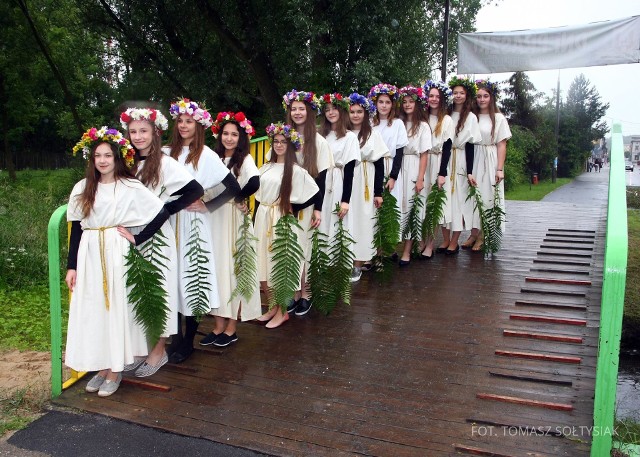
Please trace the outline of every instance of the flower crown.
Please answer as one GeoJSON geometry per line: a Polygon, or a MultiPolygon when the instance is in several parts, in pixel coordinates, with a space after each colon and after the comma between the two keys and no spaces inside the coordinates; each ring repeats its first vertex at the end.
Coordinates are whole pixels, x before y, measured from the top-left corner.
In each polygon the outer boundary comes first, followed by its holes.
{"type": "Polygon", "coordinates": [[[499,87],[499,83],[492,82],[487,79],[481,79],[474,81],[478,89],[483,89],[487,90],[496,101],[499,99],[500,88],[499,87]]]}
{"type": "Polygon", "coordinates": [[[381,83],[372,87],[367,97],[375,104],[377,100],[380,95],[388,95],[392,101],[396,101],[398,94],[398,88],[391,84],[385,83],[381,83]]]}
{"type": "Polygon", "coordinates": [[[290,141],[294,146],[296,150],[300,150],[303,144],[302,138],[298,132],[289,124],[283,124],[281,121],[275,124],[273,123],[266,127],[266,132],[271,142],[276,135],[282,135],[290,141]]]}
{"type": "Polygon", "coordinates": [[[196,103],[186,98],[182,98],[171,104],[170,113],[172,119],[176,119],[181,114],[188,114],[193,116],[194,120],[206,128],[211,127],[213,121],[209,112],[203,106],[202,108],[196,103]]]}
{"type": "Polygon", "coordinates": [[[129,123],[135,120],[144,120],[149,122],[155,126],[158,130],[164,131],[168,129],[168,120],[160,111],[149,108],[137,108],[127,108],[127,110],[120,115],[120,122],[123,130],[127,130],[129,123]]]}
{"type": "Polygon", "coordinates": [[[427,98],[422,87],[417,87],[410,85],[403,87],[399,89],[398,93],[400,102],[405,97],[411,97],[415,102],[419,102],[426,105],[427,98]]]}
{"type": "Polygon", "coordinates": [[[245,114],[242,112],[219,112],[216,117],[216,119],[211,127],[211,131],[216,138],[223,129],[224,125],[230,122],[234,122],[238,124],[240,128],[242,128],[250,138],[254,136],[256,132],[250,120],[246,118],[245,114]]]}
{"type": "Polygon", "coordinates": [[[375,104],[368,98],[360,94],[354,92],[350,96],[349,94],[348,100],[350,105],[359,105],[363,107],[370,115],[374,115],[376,111],[375,104]]]}
{"type": "Polygon", "coordinates": [[[135,150],[127,139],[117,130],[103,126],[99,129],[93,127],[86,131],[76,145],[73,147],[72,152],[75,157],[78,151],[82,150],[83,158],[88,159],[90,155],[92,147],[97,144],[104,143],[108,143],[116,145],[120,149],[122,157],[127,167],[131,168],[134,163],[135,150]]]}
{"type": "Polygon", "coordinates": [[[291,91],[286,93],[283,97],[282,105],[285,110],[290,106],[292,102],[296,101],[303,102],[310,104],[312,109],[317,113],[315,114],[320,114],[319,100],[313,92],[299,91],[292,89],[291,91]]]}
{"type": "Polygon", "coordinates": [[[467,77],[454,76],[449,82],[448,86],[452,89],[457,86],[461,86],[465,88],[469,97],[471,98],[475,98],[477,93],[477,87],[474,81],[467,77]]]}
{"type": "Polygon", "coordinates": [[[348,100],[344,98],[344,96],[340,93],[333,93],[329,94],[325,94],[320,97],[320,106],[323,110],[327,105],[332,104],[335,106],[338,106],[348,111],[350,104],[348,100]]]}
{"type": "Polygon", "coordinates": [[[450,103],[452,99],[452,90],[445,82],[429,80],[424,84],[423,89],[426,97],[428,100],[428,96],[431,89],[435,88],[440,91],[440,93],[444,95],[446,104],[450,103]]]}

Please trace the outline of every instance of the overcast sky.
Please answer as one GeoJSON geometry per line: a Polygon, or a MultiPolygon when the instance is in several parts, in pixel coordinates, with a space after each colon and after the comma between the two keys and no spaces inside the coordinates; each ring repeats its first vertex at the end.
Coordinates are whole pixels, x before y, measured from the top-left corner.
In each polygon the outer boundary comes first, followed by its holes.
{"type": "MultiPolygon", "coordinates": [[[[476,25],[478,32],[504,31],[542,28],[582,24],[640,15],[640,0],[538,0],[534,2],[527,0],[499,0],[493,4],[483,7],[477,16],[476,25]]],[[[625,135],[640,134],[640,63],[597,67],[588,67],[560,70],[561,95],[565,97],[570,84],[577,75],[583,73],[600,94],[603,102],[610,102],[610,107],[606,119],[608,123],[619,122],[625,135]]],[[[558,69],[526,72],[538,91],[550,94],[557,84],[558,69]]],[[[513,73],[493,74],[492,79],[498,81],[506,80],[513,73]]]]}

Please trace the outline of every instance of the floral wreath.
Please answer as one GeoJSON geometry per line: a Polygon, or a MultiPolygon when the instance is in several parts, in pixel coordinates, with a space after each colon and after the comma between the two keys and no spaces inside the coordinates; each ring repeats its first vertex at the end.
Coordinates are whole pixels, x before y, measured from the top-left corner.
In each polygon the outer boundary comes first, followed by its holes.
{"type": "Polygon", "coordinates": [[[412,98],[415,102],[419,102],[423,104],[423,105],[427,103],[427,98],[424,91],[422,87],[417,87],[410,85],[400,88],[398,92],[399,100],[402,101],[404,97],[408,97],[412,98]]]}
{"type": "Polygon", "coordinates": [[[166,131],[168,128],[168,120],[160,111],[149,108],[135,108],[127,108],[125,112],[121,113],[120,118],[121,126],[123,130],[128,130],[128,124],[135,120],[144,120],[149,122],[161,131],[166,131]]]}
{"type": "Polygon", "coordinates": [[[435,88],[440,91],[440,93],[444,95],[446,104],[450,104],[452,100],[452,90],[445,82],[439,81],[428,80],[423,87],[424,92],[427,99],[428,100],[429,93],[431,89],[435,88]]]}
{"type": "Polygon", "coordinates": [[[296,101],[309,103],[311,107],[316,113],[316,114],[320,114],[320,102],[316,96],[313,92],[299,91],[292,89],[291,91],[286,93],[283,97],[282,107],[286,110],[290,106],[292,102],[296,101]]]}
{"type": "Polygon", "coordinates": [[[182,98],[171,104],[170,113],[172,119],[176,119],[180,114],[188,114],[193,116],[194,120],[206,128],[210,128],[213,123],[212,117],[205,107],[201,107],[196,103],[186,98],[182,98]]]}
{"type": "Polygon", "coordinates": [[[348,112],[350,105],[349,101],[340,93],[330,93],[320,96],[320,106],[323,110],[327,105],[332,104],[335,106],[339,106],[348,112]]]}
{"type": "Polygon", "coordinates": [[[381,83],[372,87],[367,97],[375,104],[377,100],[380,95],[388,95],[392,101],[396,100],[398,96],[398,88],[391,84],[385,83],[381,83]]]}
{"type": "Polygon", "coordinates": [[[478,89],[484,89],[488,91],[496,101],[499,99],[500,88],[499,87],[499,83],[492,82],[487,79],[479,79],[475,81],[475,83],[478,89]]]}
{"type": "Polygon", "coordinates": [[[135,150],[127,139],[117,130],[103,126],[99,129],[93,127],[86,131],[81,138],[73,148],[72,152],[74,156],[82,149],[83,159],[88,159],[90,155],[92,147],[97,144],[104,143],[114,144],[120,149],[122,157],[127,167],[131,168],[134,163],[135,150]]]}
{"type": "Polygon", "coordinates": [[[240,128],[242,128],[250,138],[254,136],[256,132],[250,120],[246,118],[245,114],[242,112],[219,112],[216,117],[216,119],[211,127],[212,134],[217,138],[219,134],[227,123],[233,122],[238,124],[240,128]]]}
{"type": "Polygon", "coordinates": [[[360,94],[354,92],[350,96],[349,94],[348,100],[350,105],[359,105],[363,107],[367,111],[369,115],[374,115],[376,111],[375,104],[368,98],[360,94]]]}
{"type": "Polygon", "coordinates": [[[294,146],[296,150],[300,150],[303,144],[302,136],[290,125],[279,122],[277,123],[273,123],[266,127],[266,132],[271,142],[276,135],[282,135],[290,141],[294,146]]]}
{"type": "Polygon", "coordinates": [[[460,76],[454,76],[449,82],[448,86],[452,89],[457,86],[461,86],[465,88],[469,97],[471,98],[475,98],[477,93],[477,87],[475,82],[468,77],[460,76]]]}

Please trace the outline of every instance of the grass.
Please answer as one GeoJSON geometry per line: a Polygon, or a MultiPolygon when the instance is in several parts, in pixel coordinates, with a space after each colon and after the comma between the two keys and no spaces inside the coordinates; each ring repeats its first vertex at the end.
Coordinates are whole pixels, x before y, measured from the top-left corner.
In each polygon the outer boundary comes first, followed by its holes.
{"type": "Polygon", "coordinates": [[[9,431],[22,429],[41,415],[45,404],[48,400],[48,389],[41,387],[30,386],[24,388],[13,390],[4,390],[0,391],[0,437],[9,431]]]}
{"type": "Polygon", "coordinates": [[[558,178],[554,184],[549,180],[541,181],[536,185],[532,185],[528,183],[519,184],[515,185],[513,189],[505,192],[505,199],[508,200],[533,201],[539,201],[550,192],[562,186],[571,182],[573,178],[558,178]]]}
{"type": "Polygon", "coordinates": [[[640,349],[640,286],[640,250],[631,247],[640,246],[640,188],[636,187],[627,187],[628,225],[628,254],[625,297],[622,343],[625,348],[636,349],[640,349]]]}

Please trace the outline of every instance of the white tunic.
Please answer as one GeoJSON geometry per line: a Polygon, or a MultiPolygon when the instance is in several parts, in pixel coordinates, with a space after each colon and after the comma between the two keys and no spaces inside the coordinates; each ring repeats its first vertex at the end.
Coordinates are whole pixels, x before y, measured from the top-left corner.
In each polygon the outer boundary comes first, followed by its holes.
{"type": "MultiPolygon", "coordinates": [[[[403,224],[411,208],[411,200],[415,193],[415,185],[418,179],[421,155],[429,150],[432,146],[431,139],[431,130],[429,126],[426,122],[420,122],[420,125],[415,135],[408,137],[408,143],[404,150],[404,155],[402,164],[401,173],[402,178],[396,185],[402,186],[402,201],[398,202],[403,224]]],[[[424,204],[426,201],[427,191],[425,187],[420,193],[424,204]]],[[[406,122],[406,129],[408,134],[412,126],[411,122],[406,122]]],[[[424,219],[424,214],[425,210],[424,205],[420,215],[420,220],[424,219]]]]}
{"type": "Polygon", "coordinates": [[[451,157],[448,168],[449,191],[447,198],[451,205],[451,220],[447,227],[453,231],[459,231],[471,229],[472,225],[474,204],[471,199],[467,200],[469,186],[467,176],[467,168],[465,152],[465,143],[476,143],[480,141],[480,133],[476,116],[472,113],[468,114],[463,127],[459,133],[455,135],[455,130],[459,117],[459,112],[452,112],[451,117],[453,122],[454,134],[451,157]]]}
{"type": "MultiPolygon", "coordinates": [[[[270,248],[275,236],[273,229],[282,215],[278,206],[280,191],[285,164],[268,162],[259,169],[260,175],[260,187],[255,196],[256,200],[260,202],[255,215],[255,232],[257,239],[258,275],[259,281],[266,281],[269,285],[273,261],[270,248]]],[[[301,166],[294,166],[292,180],[292,190],[290,198],[291,203],[304,203],[311,199],[320,190],[314,180],[301,166]]],[[[307,238],[299,234],[298,239],[307,238]]],[[[302,274],[302,262],[299,270],[302,274]]]]}
{"type": "MultiPolygon", "coordinates": [[[[237,297],[230,301],[233,292],[237,284],[234,268],[235,263],[233,255],[241,226],[245,217],[236,206],[234,200],[230,200],[209,214],[210,226],[213,234],[213,243],[216,262],[216,271],[218,290],[220,297],[220,307],[214,310],[211,314],[226,318],[237,319],[241,312],[241,320],[245,321],[255,319],[261,315],[261,307],[258,278],[255,276],[255,287],[250,297],[237,297]]],[[[247,155],[242,164],[237,179],[241,188],[245,187],[250,179],[255,176],[259,176],[259,172],[251,155],[247,155]]],[[[250,226],[250,236],[254,236],[253,225],[250,226]]],[[[226,158],[224,162],[227,166],[231,158],[226,158]]],[[[252,243],[255,250],[255,242],[252,243]]]]}
{"type": "Polygon", "coordinates": [[[117,232],[116,226],[135,227],[149,224],[162,208],[164,203],[138,181],[129,179],[107,184],[98,184],[93,209],[87,217],[83,216],[77,197],[84,189],[86,181],[82,180],[75,185],[71,193],[67,214],[68,221],[80,221],[83,231],[78,250],[75,287],[70,302],[65,364],[76,371],[92,371],[111,369],[115,372],[121,372],[125,364],[133,363],[135,356],[146,356],[148,352],[146,337],[141,326],[135,323],[133,309],[127,295],[125,258],[131,246],[129,242],[117,232]],[[106,282],[106,292],[103,287],[103,277],[106,282]],[[108,297],[109,309],[105,297],[108,297]]]}
{"type": "Polygon", "coordinates": [[[374,194],[375,162],[389,153],[388,149],[379,133],[373,129],[366,143],[360,150],[360,160],[355,168],[352,193],[349,213],[352,219],[351,235],[355,241],[352,248],[357,261],[370,261],[376,253],[373,243],[374,227],[376,211],[374,204],[374,194]]]}
{"type": "MultiPolygon", "coordinates": [[[[432,146],[429,151],[429,158],[427,166],[425,181],[426,196],[427,198],[433,186],[437,181],[442,159],[442,152],[444,143],[448,140],[452,139],[455,131],[455,127],[451,118],[449,115],[445,115],[442,120],[440,132],[436,135],[436,130],[439,118],[435,115],[429,115],[429,123],[432,133],[432,146]]],[[[451,204],[447,199],[443,209],[443,218],[438,222],[441,224],[447,224],[451,222],[451,204]]],[[[448,178],[442,187],[449,196],[451,192],[451,182],[448,178]]]]}
{"type": "MultiPolygon", "coordinates": [[[[357,136],[353,132],[347,131],[345,136],[341,138],[337,138],[336,132],[331,131],[326,138],[334,158],[335,164],[327,170],[325,185],[325,191],[321,223],[319,229],[328,236],[330,243],[337,229],[338,216],[334,213],[336,205],[341,203],[342,196],[344,185],[344,166],[352,161],[359,163],[360,159],[360,150],[357,136]]],[[[348,232],[352,233],[352,219],[350,210],[343,219],[343,223],[348,232]]]]}
{"type": "MultiPolygon", "coordinates": [[[[209,309],[219,308],[220,302],[217,287],[216,271],[211,231],[207,215],[197,212],[183,210],[171,216],[171,223],[175,232],[177,243],[179,282],[179,312],[186,316],[194,315],[189,304],[187,286],[192,279],[188,277],[188,272],[193,266],[188,254],[191,248],[189,244],[194,230],[198,230],[202,249],[207,252],[206,259],[199,266],[201,272],[208,270],[205,281],[209,286],[209,290],[204,290],[209,309]]],[[[185,164],[190,149],[186,145],[177,160],[184,166],[194,179],[198,181],[205,190],[220,184],[229,172],[220,159],[209,147],[204,146],[196,169],[192,163],[185,164]]],[[[168,151],[165,147],[162,151],[168,151]]]]}
{"type": "MultiPolygon", "coordinates": [[[[478,184],[478,189],[482,197],[485,208],[493,208],[494,204],[494,187],[496,184],[495,175],[498,167],[497,156],[497,144],[503,140],[507,140],[511,138],[511,133],[506,118],[500,113],[495,113],[495,126],[493,138],[491,134],[492,122],[489,114],[479,114],[478,117],[479,126],[482,139],[480,144],[476,144],[475,149],[473,174],[478,184]]],[[[504,190],[504,180],[498,184],[498,189],[500,197],[500,205],[505,211],[504,190]]],[[[480,219],[478,214],[474,211],[473,220],[473,228],[480,228],[480,219]]]]}

